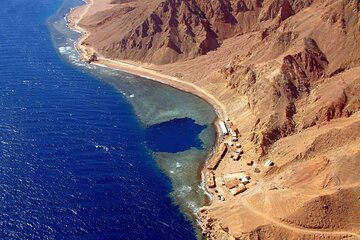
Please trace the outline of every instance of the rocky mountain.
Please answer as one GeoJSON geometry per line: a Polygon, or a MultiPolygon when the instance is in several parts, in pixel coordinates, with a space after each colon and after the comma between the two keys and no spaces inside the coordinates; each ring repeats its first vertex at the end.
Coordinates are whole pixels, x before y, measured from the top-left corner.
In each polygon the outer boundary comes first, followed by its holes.
{"type": "Polygon", "coordinates": [[[97,47],[101,54],[115,58],[127,59],[158,64],[163,64],[195,58],[218,48],[223,41],[236,35],[259,30],[271,26],[277,25],[302,9],[308,7],[312,1],[293,1],[281,0],[273,1],[251,0],[217,0],[213,1],[199,0],[165,0],[129,1],[111,1],[112,8],[97,13],[84,19],[79,25],[98,33],[88,38],[84,43],[97,47]]]}
{"type": "MultiPolygon", "coordinates": [[[[221,223],[215,232],[222,232],[240,239],[343,239],[350,236],[340,233],[352,231],[360,234],[359,188],[360,184],[360,86],[360,2],[355,0],[112,0],[94,1],[94,5],[78,24],[89,33],[81,44],[93,48],[100,57],[140,64],[167,75],[177,77],[202,89],[213,96],[224,105],[228,115],[241,133],[240,137],[245,153],[243,158],[261,164],[267,159],[273,159],[276,165],[268,171],[261,173],[262,190],[247,197],[262,213],[279,220],[267,222],[251,213],[245,203],[215,204],[210,214],[221,223]],[[298,231],[292,231],[282,225],[297,227],[298,231]],[[323,231],[335,231],[339,234],[325,235],[323,231]]],[[[232,170],[230,165],[222,171],[232,170]]],[[[215,233],[214,238],[223,238],[215,233]]]]}
{"type": "MultiPolygon", "coordinates": [[[[309,11],[305,10],[291,17],[287,15],[288,20],[279,26],[274,25],[270,28],[260,31],[260,41],[244,56],[236,56],[226,68],[222,69],[223,76],[228,82],[229,88],[235,88],[243,95],[247,95],[251,106],[267,113],[271,119],[266,120],[262,118],[263,125],[268,125],[265,129],[260,126],[260,136],[255,137],[265,148],[278,139],[323,122],[342,117],[348,117],[357,112],[360,106],[358,91],[359,87],[359,77],[355,74],[344,79],[343,75],[346,71],[351,69],[355,72],[360,63],[359,1],[331,1],[315,3],[299,1],[272,1],[270,5],[276,9],[293,9],[288,12],[293,14],[297,10],[310,5],[317,10],[317,15],[308,16],[309,11]],[[269,76],[274,76],[268,81],[260,81],[265,78],[263,70],[260,66],[264,64],[268,66],[274,66],[276,73],[272,70],[264,72],[269,76]],[[278,8],[278,2],[287,3],[278,8]],[[273,101],[271,112],[267,109],[273,101]],[[269,90],[265,93],[261,90],[265,87],[269,90]],[[259,102],[259,96],[267,100],[259,102]],[[300,2],[305,3],[299,6],[300,2]]],[[[278,17],[284,15],[278,10],[278,17]]],[[[273,13],[268,16],[275,16],[273,13]]]]}

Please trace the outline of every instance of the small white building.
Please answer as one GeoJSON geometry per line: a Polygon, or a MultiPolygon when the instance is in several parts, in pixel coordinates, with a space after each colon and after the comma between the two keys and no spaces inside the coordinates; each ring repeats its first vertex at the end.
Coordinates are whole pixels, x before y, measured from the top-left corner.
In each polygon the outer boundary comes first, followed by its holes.
{"type": "Polygon", "coordinates": [[[244,185],[250,183],[250,182],[248,177],[243,177],[242,176],[241,181],[244,185]]]}
{"type": "Polygon", "coordinates": [[[272,161],[269,159],[265,161],[264,166],[268,168],[269,167],[274,165],[273,161],[272,161]]]}
{"type": "Polygon", "coordinates": [[[223,135],[228,135],[228,131],[226,126],[224,122],[222,121],[219,122],[220,128],[221,130],[223,135]]]}
{"type": "Polygon", "coordinates": [[[231,128],[229,128],[229,132],[231,136],[232,134],[232,137],[238,137],[238,134],[231,128]]]}
{"type": "Polygon", "coordinates": [[[243,154],[243,150],[239,149],[237,149],[236,152],[238,154],[243,154]]]}

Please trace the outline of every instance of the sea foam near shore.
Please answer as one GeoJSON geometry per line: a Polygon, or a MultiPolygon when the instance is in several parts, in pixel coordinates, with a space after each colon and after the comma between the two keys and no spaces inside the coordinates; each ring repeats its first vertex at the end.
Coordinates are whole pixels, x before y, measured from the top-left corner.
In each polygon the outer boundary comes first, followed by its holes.
{"type": "MultiPolygon", "coordinates": [[[[208,103],[196,96],[150,80],[119,71],[100,66],[87,64],[81,61],[75,47],[75,40],[80,38],[80,33],[69,29],[65,20],[62,18],[52,23],[52,29],[54,44],[57,48],[64,59],[81,70],[88,72],[95,76],[101,81],[105,81],[113,86],[122,94],[127,97],[140,121],[143,125],[145,129],[155,125],[168,122],[177,119],[193,119],[194,123],[204,127],[198,136],[202,148],[191,147],[178,152],[157,152],[149,149],[161,170],[170,179],[173,189],[171,196],[175,204],[179,205],[181,210],[190,219],[196,222],[196,215],[198,208],[205,204],[205,193],[204,189],[201,185],[201,170],[204,163],[211,151],[215,141],[215,130],[213,126],[216,116],[214,110],[208,103]]],[[[176,135],[174,139],[176,144],[176,135]]]]}

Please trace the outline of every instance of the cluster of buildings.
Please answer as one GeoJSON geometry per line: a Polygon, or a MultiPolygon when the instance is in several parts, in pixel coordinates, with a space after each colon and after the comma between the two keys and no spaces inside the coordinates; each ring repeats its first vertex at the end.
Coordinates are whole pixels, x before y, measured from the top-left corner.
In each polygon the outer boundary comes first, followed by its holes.
{"type": "MultiPolygon", "coordinates": [[[[223,195],[227,191],[231,193],[234,196],[247,190],[247,185],[250,184],[251,178],[249,174],[245,171],[239,168],[238,172],[223,174],[220,176],[216,176],[216,170],[221,162],[227,159],[235,161],[239,161],[241,159],[243,152],[241,144],[239,142],[239,133],[237,129],[234,129],[232,125],[228,119],[229,124],[223,121],[220,121],[219,124],[221,132],[223,138],[218,151],[211,159],[208,163],[207,167],[207,171],[205,181],[206,181],[206,185],[209,189],[213,189],[218,196],[219,200],[225,200],[223,195]],[[226,155],[228,157],[224,159],[226,155]]],[[[245,162],[249,167],[249,169],[258,174],[260,171],[256,164],[252,161],[245,162]]],[[[265,167],[271,167],[274,163],[270,160],[266,160],[264,164],[265,167]]]]}
{"type": "Polygon", "coordinates": [[[226,187],[230,192],[234,196],[247,190],[246,185],[246,184],[250,183],[250,176],[248,175],[244,172],[240,172],[236,173],[232,173],[222,176],[221,185],[226,187]]]}

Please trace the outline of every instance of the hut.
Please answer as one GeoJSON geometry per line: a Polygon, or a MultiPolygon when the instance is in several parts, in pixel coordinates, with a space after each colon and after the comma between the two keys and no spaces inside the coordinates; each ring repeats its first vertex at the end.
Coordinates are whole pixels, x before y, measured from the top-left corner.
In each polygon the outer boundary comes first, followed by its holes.
{"type": "Polygon", "coordinates": [[[238,135],[236,131],[232,129],[234,128],[231,128],[233,127],[229,128],[229,132],[232,136],[233,137],[238,137],[238,135]]]}
{"type": "Polygon", "coordinates": [[[273,166],[274,164],[272,160],[269,159],[265,161],[264,166],[268,168],[269,167],[273,166]]]}
{"type": "Polygon", "coordinates": [[[234,161],[238,161],[240,159],[240,155],[238,154],[236,154],[233,158],[234,161]]]}
{"type": "Polygon", "coordinates": [[[253,166],[254,165],[254,161],[250,160],[249,160],[245,163],[249,166],[253,166]]]}
{"type": "Polygon", "coordinates": [[[243,150],[239,149],[237,149],[236,152],[238,154],[243,154],[244,153],[243,150]]]}
{"type": "Polygon", "coordinates": [[[231,189],[237,187],[240,183],[241,185],[241,181],[238,179],[234,179],[226,181],[225,182],[225,186],[227,189],[231,189]]]}
{"type": "Polygon", "coordinates": [[[238,186],[231,189],[230,190],[231,194],[234,196],[245,191],[246,191],[247,188],[246,187],[244,184],[239,184],[238,186]]]}
{"type": "Polygon", "coordinates": [[[248,177],[243,177],[242,176],[241,181],[244,185],[250,183],[250,182],[248,177]]]}

